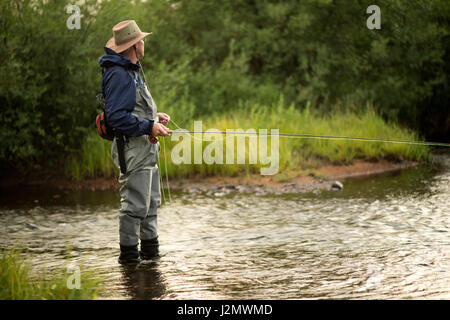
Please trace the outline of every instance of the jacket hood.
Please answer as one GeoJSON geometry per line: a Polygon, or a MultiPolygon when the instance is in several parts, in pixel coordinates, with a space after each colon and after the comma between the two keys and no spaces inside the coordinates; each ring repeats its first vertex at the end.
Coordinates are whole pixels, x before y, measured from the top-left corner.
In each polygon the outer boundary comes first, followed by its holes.
{"type": "Polygon", "coordinates": [[[139,65],[132,63],[131,60],[124,56],[117,53],[111,49],[104,47],[106,54],[101,57],[100,58],[98,62],[101,67],[104,68],[110,67],[116,65],[120,65],[120,66],[138,71],[140,70],[139,65]]]}

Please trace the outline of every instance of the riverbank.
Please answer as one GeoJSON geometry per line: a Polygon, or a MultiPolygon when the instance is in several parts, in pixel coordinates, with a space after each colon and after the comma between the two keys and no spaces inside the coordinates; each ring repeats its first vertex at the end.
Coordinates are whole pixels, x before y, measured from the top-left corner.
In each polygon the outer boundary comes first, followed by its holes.
{"type": "MultiPolygon", "coordinates": [[[[418,161],[406,161],[396,162],[383,159],[370,161],[366,160],[356,160],[346,165],[339,165],[327,164],[314,169],[298,171],[294,170],[288,170],[272,176],[263,176],[259,174],[254,174],[235,176],[203,176],[199,175],[189,178],[169,179],[170,189],[196,193],[203,192],[213,194],[217,196],[233,192],[280,193],[295,192],[310,192],[316,190],[331,190],[335,181],[353,177],[365,176],[401,170],[420,165],[418,161]]],[[[41,188],[45,187],[62,190],[117,190],[121,187],[117,181],[117,177],[82,179],[84,180],[72,180],[60,175],[48,174],[34,177],[24,176],[11,176],[0,181],[0,188],[16,188],[21,186],[41,188]]],[[[167,188],[164,172],[162,167],[161,171],[164,181],[164,188],[167,188]]]]}
{"type": "MultiPolygon", "coordinates": [[[[198,145],[198,136],[187,135],[183,137],[181,142],[174,136],[160,139],[161,149],[159,156],[159,163],[166,188],[166,174],[170,179],[169,184],[172,189],[183,190],[190,192],[210,192],[221,194],[235,191],[252,192],[305,192],[321,189],[329,189],[335,180],[358,176],[394,171],[430,161],[430,148],[423,145],[404,143],[372,142],[349,139],[317,139],[276,137],[270,138],[265,142],[270,153],[270,165],[276,160],[278,170],[276,174],[267,176],[260,175],[261,168],[268,167],[267,163],[263,164],[258,154],[259,164],[250,160],[250,154],[256,154],[250,147],[264,142],[254,140],[256,136],[243,138],[244,148],[240,151],[245,164],[230,163],[222,164],[229,150],[234,150],[235,142],[228,146],[224,137],[220,135],[216,137],[211,142],[209,138],[201,139],[202,143],[198,145]],[[213,154],[218,160],[210,164],[203,161],[199,164],[193,164],[196,149],[202,150],[201,155],[213,154]],[[175,161],[173,157],[180,157],[180,143],[182,147],[183,159],[187,158],[186,162],[175,161]],[[272,143],[275,147],[276,154],[272,148],[272,143]]],[[[205,118],[200,129],[186,125],[187,129],[201,131],[212,129],[223,132],[230,128],[279,128],[280,132],[293,133],[299,131],[315,135],[335,135],[341,137],[360,137],[409,141],[421,141],[416,133],[392,123],[385,121],[369,108],[365,112],[357,113],[345,110],[326,117],[307,107],[303,110],[298,110],[292,107],[287,108],[282,103],[273,107],[255,106],[242,109],[232,117],[220,114],[205,118]]],[[[111,142],[100,138],[97,133],[91,132],[82,144],[80,155],[68,155],[65,164],[26,172],[10,173],[1,179],[0,188],[30,186],[72,190],[80,189],[95,190],[120,189],[117,179],[118,171],[111,159],[111,142]]]]}
{"type": "Polygon", "coordinates": [[[322,190],[340,190],[343,186],[339,180],[355,177],[359,177],[397,171],[420,165],[420,163],[413,161],[393,162],[386,160],[372,161],[358,160],[348,165],[325,165],[313,170],[307,172],[303,171],[297,171],[292,170],[278,175],[268,176],[253,174],[248,176],[230,177],[200,177],[169,183],[172,189],[193,193],[204,193],[216,196],[221,196],[233,192],[248,192],[260,194],[273,193],[277,194],[286,193],[295,193],[316,192],[322,190]]]}

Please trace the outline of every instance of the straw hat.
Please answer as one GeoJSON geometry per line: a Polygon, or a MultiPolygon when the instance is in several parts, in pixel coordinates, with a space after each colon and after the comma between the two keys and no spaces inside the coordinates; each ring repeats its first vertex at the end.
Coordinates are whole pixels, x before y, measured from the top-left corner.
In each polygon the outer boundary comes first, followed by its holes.
{"type": "Polygon", "coordinates": [[[118,53],[120,53],[131,47],[147,36],[153,33],[152,32],[148,33],[142,32],[134,20],[125,20],[115,25],[112,30],[113,32],[113,37],[107,42],[105,46],[113,50],[118,53]]]}

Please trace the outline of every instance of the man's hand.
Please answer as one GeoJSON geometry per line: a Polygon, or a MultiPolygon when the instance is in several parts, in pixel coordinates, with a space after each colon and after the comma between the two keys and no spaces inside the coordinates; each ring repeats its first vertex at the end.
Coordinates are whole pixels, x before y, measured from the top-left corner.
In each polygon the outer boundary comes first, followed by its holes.
{"type": "Polygon", "coordinates": [[[171,130],[164,125],[160,123],[154,123],[152,130],[152,136],[169,136],[172,132],[172,130],[171,130]]]}
{"type": "Polygon", "coordinates": [[[170,116],[164,113],[158,113],[159,122],[165,126],[167,125],[170,120],[170,116]]]}

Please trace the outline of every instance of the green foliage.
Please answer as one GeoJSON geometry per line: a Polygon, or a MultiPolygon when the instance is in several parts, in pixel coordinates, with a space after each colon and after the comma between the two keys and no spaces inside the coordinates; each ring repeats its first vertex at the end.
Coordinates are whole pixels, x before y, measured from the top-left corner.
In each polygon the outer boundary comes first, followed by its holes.
{"type": "Polygon", "coordinates": [[[99,291],[101,281],[95,278],[94,273],[84,271],[80,272],[80,277],[81,289],[69,289],[67,286],[67,281],[69,274],[65,274],[65,270],[56,270],[51,277],[37,277],[31,273],[31,268],[30,263],[26,261],[20,256],[20,252],[15,250],[2,250],[0,253],[0,300],[82,300],[95,299],[99,291]]]}
{"type": "Polygon", "coordinates": [[[92,177],[104,175],[107,176],[113,176],[115,171],[114,165],[110,156],[111,144],[108,140],[103,139],[95,132],[87,135],[81,146],[81,157],[75,156],[67,163],[66,170],[66,174],[77,180],[78,180],[82,177],[92,177]]]}
{"type": "MultiPolygon", "coordinates": [[[[445,141],[449,139],[450,125],[448,69],[450,3],[446,0],[381,0],[376,3],[381,9],[381,30],[370,30],[366,27],[368,0],[343,0],[225,1],[213,0],[167,1],[85,0],[81,6],[81,30],[69,30],[66,26],[68,0],[22,0],[0,2],[0,166],[27,167],[31,165],[57,166],[85,153],[81,147],[92,128],[94,116],[99,107],[94,97],[100,90],[101,73],[96,61],[103,53],[103,46],[110,37],[112,26],[122,20],[135,18],[142,30],[154,32],[146,41],[146,54],[142,61],[152,94],[161,111],[171,112],[173,119],[183,122],[193,118],[201,119],[208,115],[231,115],[247,104],[274,105],[282,95],[286,105],[301,110],[307,102],[311,102],[311,110],[319,110],[325,117],[333,114],[340,105],[353,105],[357,114],[369,101],[383,118],[421,131],[429,139],[445,141]]],[[[95,171],[96,165],[89,165],[95,171]]]]}
{"type": "MultiPolygon", "coordinates": [[[[308,104],[301,112],[293,106],[285,107],[282,98],[278,103],[272,106],[265,106],[247,103],[241,103],[239,109],[228,115],[215,114],[202,118],[203,124],[203,130],[221,131],[253,128],[254,130],[276,128],[282,133],[295,133],[300,127],[302,133],[317,135],[329,135],[387,139],[410,140],[420,140],[416,134],[393,123],[387,122],[375,113],[372,107],[361,110],[359,114],[342,107],[337,111],[324,118],[318,111],[311,109],[308,104]]],[[[356,159],[368,159],[373,160],[387,158],[394,160],[427,160],[430,154],[426,147],[418,145],[334,139],[329,140],[285,137],[279,137],[279,172],[286,170],[305,170],[313,168],[325,163],[347,164],[356,159]]],[[[249,164],[249,141],[246,141],[246,157],[245,164],[187,164],[176,165],[171,159],[171,150],[180,141],[173,141],[169,138],[161,138],[160,167],[163,171],[166,167],[170,177],[189,177],[196,174],[207,175],[227,175],[231,176],[251,172],[259,172],[261,164],[249,164]]],[[[83,143],[81,159],[91,159],[92,163],[98,164],[93,171],[91,165],[85,164],[69,168],[70,175],[75,178],[81,178],[92,177],[96,175],[113,176],[117,172],[117,168],[113,170],[111,166],[110,154],[106,152],[91,152],[104,148],[104,141],[93,134],[83,143]]],[[[194,118],[184,122],[174,122],[182,128],[189,130],[194,130],[193,123],[194,118]]],[[[219,140],[222,141],[224,153],[223,158],[225,163],[226,151],[225,135],[221,135],[219,140]]],[[[191,134],[191,162],[194,158],[194,145],[195,137],[191,134]]],[[[204,151],[211,142],[203,141],[202,146],[204,151]]],[[[171,124],[171,128],[176,128],[176,124],[171,124]]],[[[269,137],[268,142],[269,149],[271,141],[269,137]]]]}
{"type": "MultiPolygon", "coordinates": [[[[79,32],[75,32],[66,27],[65,3],[61,1],[25,1],[3,1],[0,6],[2,20],[0,32],[3,44],[0,48],[0,55],[3,61],[0,67],[0,101],[2,105],[0,139],[0,158],[7,161],[21,161],[28,165],[46,161],[48,165],[52,165],[58,156],[74,150],[91,127],[92,117],[96,107],[92,98],[93,90],[99,83],[93,72],[85,72],[97,63],[92,58],[100,51],[89,43],[91,38],[87,28],[79,32]]],[[[87,14],[87,7],[82,6],[82,14],[87,14]]],[[[87,5],[94,1],[86,1],[87,5]]]]}

